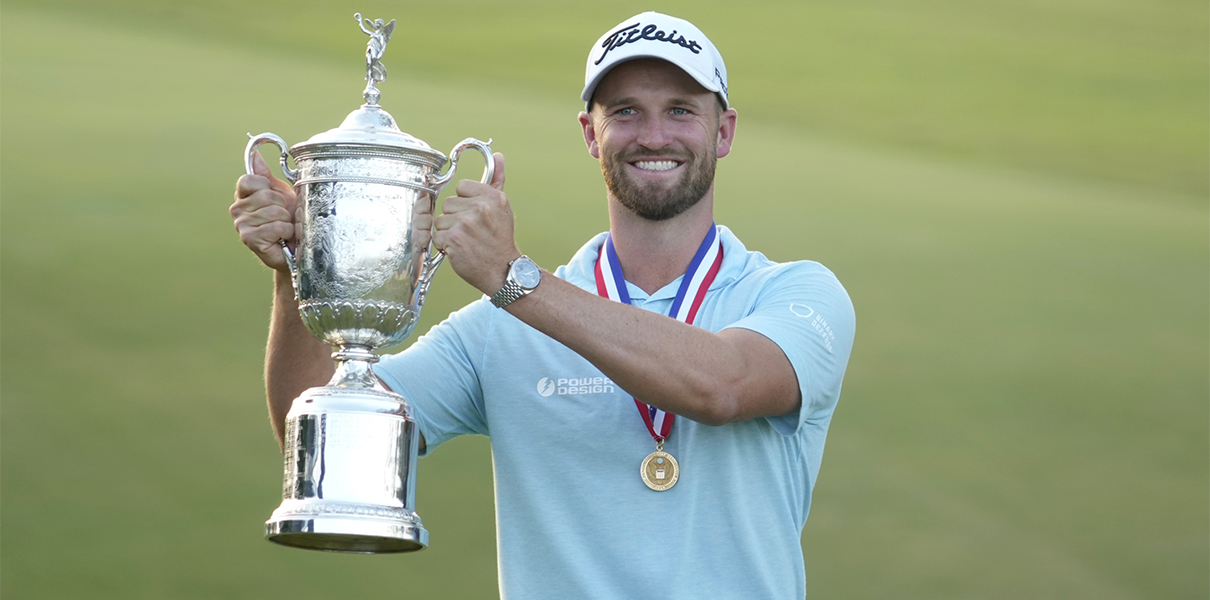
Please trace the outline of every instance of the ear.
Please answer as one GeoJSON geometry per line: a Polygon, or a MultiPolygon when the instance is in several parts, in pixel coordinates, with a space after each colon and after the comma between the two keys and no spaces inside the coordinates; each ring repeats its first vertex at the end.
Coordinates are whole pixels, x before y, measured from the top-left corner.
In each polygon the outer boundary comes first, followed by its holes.
{"type": "Polygon", "coordinates": [[[728,155],[731,149],[734,140],[737,118],[737,112],[733,107],[720,113],[718,125],[717,148],[717,158],[722,158],[728,155]]]}
{"type": "Polygon", "coordinates": [[[583,132],[584,139],[590,154],[594,159],[600,159],[600,155],[593,118],[589,113],[581,111],[578,116],[583,132]]]}

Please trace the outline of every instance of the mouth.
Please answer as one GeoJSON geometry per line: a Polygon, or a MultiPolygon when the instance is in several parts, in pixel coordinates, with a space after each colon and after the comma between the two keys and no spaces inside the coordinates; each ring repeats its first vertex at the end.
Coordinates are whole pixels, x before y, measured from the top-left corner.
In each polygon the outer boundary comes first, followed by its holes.
{"type": "Polygon", "coordinates": [[[641,160],[630,162],[631,165],[641,170],[655,172],[668,171],[676,168],[683,164],[681,161],[673,160],[641,160]]]}

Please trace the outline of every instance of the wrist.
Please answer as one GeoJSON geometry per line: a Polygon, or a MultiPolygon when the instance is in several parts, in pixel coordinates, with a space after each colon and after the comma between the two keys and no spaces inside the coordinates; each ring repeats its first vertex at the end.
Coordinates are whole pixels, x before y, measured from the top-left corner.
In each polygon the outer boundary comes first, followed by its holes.
{"type": "Polygon", "coordinates": [[[285,299],[292,303],[296,303],[297,299],[295,293],[293,279],[290,273],[274,269],[274,294],[279,298],[285,299]]]}
{"type": "Polygon", "coordinates": [[[503,308],[508,305],[533,291],[541,282],[543,273],[537,265],[524,254],[510,261],[506,275],[505,283],[489,298],[493,305],[499,308],[503,308]]]}
{"type": "Polygon", "coordinates": [[[490,298],[498,294],[501,289],[508,284],[509,273],[512,265],[516,260],[524,255],[521,252],[517,251],[501,265],[497,267],[492,267],[493,277],[491,284],[483,292],[490,298]]]}

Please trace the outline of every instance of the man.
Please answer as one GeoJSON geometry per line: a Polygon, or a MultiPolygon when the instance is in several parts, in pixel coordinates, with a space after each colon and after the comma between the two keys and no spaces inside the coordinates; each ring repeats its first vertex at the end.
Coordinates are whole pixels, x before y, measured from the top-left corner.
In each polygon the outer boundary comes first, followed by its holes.
{"type": "MultiPolygon", "coordinates": [[[[555,273],[540,271],[517,249],[501,154],[491,185],[462,180],[435,220],[434,245],[445,250],[454,272],[488,296],[453,314],[401,354],[386,358],[375,370],[386,384],[412,402],[428,452],[458,434],[490,435],[494,456],[501,591],[506,598],[803,598],[805,577],[799,541],[854,335],[854,316],[848,296],[831,272],[814,262],[772,263],[713,222],[715,163],[731,151],[737,112],[729,106],[725,63],[711,42],[691,23],[656,13],[642,13],[604,34],[590,52],[579,120],[589,152],[601,165],[607,188],[609,232],[595,237],[555,273]]],[[[232,211],[241,238],[278,273],[266,371],[271,418],[280,440],[290,401],[307,387],[323,384],[333,371],[328,351],[301,326],[277,240],[293,238],[293,197],[290,187],[269,177],[261,162],[262,176],[241,177],[232,211]]]]}

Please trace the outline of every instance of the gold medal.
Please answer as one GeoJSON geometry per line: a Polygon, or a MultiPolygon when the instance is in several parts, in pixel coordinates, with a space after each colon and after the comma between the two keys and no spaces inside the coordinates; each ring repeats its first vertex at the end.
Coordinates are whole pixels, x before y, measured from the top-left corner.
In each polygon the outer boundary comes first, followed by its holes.
{"type": "Polygon", "coordinates": [[[644,483],[651,489],[655,491],[664,491],[670,489],[677,482],[679,475],[679,466],[675,458],[659,449],[648,455],[643,461],[640,468],[640,474],[644,483]]]}

